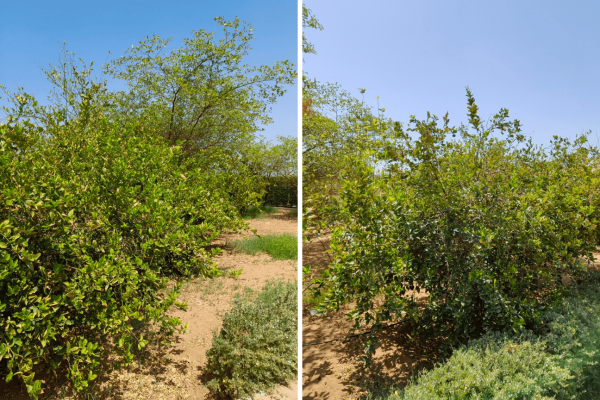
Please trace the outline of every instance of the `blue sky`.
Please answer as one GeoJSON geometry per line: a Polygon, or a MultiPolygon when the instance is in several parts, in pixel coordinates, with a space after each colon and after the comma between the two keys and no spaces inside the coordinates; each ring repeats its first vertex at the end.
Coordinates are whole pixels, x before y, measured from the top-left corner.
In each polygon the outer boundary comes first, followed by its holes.
{"type": "Polygon", "coordinates": [[[387,116],[406,123],[411,113],[424,120],[428,110],[441,118],[448,111],[452,125],[467,121],[465,87],[470,86],[480,110],[480,117],[487,119],[503,107],[510,109],[510,116],[521,121],[524,132],[532,136],[534,143],[548,144],[553,135],[574,138],[576,134],[591,130],[594,143],[600,135],[600,5],[599,1],[581,0],[576,2],[516,0],[493,1],[439,1],[419,0],[407,1],[308,0],[304,3],[324,26],[324,30],[307,29],[305,33],[308,40],[315,45],[318,55],[305,55],[304,71],[320,81],[338,82],[360,99],[358,88],[366,88],[365,100],[374,106],[378,94],[380,107],[385,107],[387,116]]]}
{"type": "MultiPolygon", "coordinates": [[[[173,37],[174,47],[180,47],[183,37],[191,37],[191,31],[203,29],[220,33],[222,28],[216,27],[213,17],[223,16],[228,20],[237,17],[251,24],[254,30],[253,50],[244,61],[251,65],[272,64],[277,61],[290,60],[297,66],[297,25],[298,21],[297,2],[293,0],[247,0],[211,1],[207,0],[181,1],[130,0],[94,2],[58,0],[52,1],[3,1],[2,13],[5,17],[0,25],[0,83],[14,92],[17,84],[40,100],[45,100],[51,88],[39,68],[56,62],[62,42],[66,40],[66,47],[87,63],[94,61],[95,72],[101,73],[100,68],[107,60],[108,51],[112,52],[114,57],[121,56],[126,49],[136,44],[146,36],[158,35],[164,38],[173,37]]],[[[273,107],[272,117],[275,122],[267,126],[262,134],[274,142],[277,135],[288,136],[297,135],[297,85],[289,88],[287,92],[273,107]]],[[[5,104],[3,95],[0,104],[5,104]]],[[[116,88],[123,85],[111,85],[116,88]]]]}

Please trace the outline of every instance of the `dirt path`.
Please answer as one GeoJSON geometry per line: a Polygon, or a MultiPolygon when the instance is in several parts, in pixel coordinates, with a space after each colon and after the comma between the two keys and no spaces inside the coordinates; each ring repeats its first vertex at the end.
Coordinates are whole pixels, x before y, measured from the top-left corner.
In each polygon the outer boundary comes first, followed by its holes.
{"type": "MultiPolygon", "coordinates": [[[[187,312],[176,310],[170,314],[180,318],[189,325],[186,333],[176,335],[173,345],[159,351],[151,350],[145,352],[142,363],[136,363],[128,370],[115,371],[97,384],[102,394],[95,399],[138,400],[163,399],[167,400],[192,399],[211,399],[215,398],[204,385],[207,380],[203,373],[207,362],[206,351],[210,348],[214,332],[221,327],[223,315],[230,309],[234,295],[246,288],[261,289],[267,281],[272,279],[297,280],[297,261],[273,260],[265,254],[255,256],[235,253],[228,246],[232,241],[242,239],[242,235],[224,234],[213,244],[228,249],[214,258],[223,275],[213,279],[198,279],[185,286],[179,299],[188,303],[187,312]],[[244,272],[235,280],[227,275],[229,270],[242,268],[244,272]]],[[[287,211],[283,211],[277,214],[267,215],[263,219],[249,220],[250,227],[262,235],[288,233],[297,235],[297,218],[286,217],[287,211]]],[[[272,395],[256,395],[254,399],[270,400],[275,399],[297,399],[297,382],[291,382],[289,386],[282,386],[272,395]]],[[[0,383],[0,400],[23,400],[28,399],[21,388],[0,383]],[[22,393],[15,393],[18,389],[22,393]]],[[[56,388],[42,397],[46,399],[71,399],[56,388]]]]}

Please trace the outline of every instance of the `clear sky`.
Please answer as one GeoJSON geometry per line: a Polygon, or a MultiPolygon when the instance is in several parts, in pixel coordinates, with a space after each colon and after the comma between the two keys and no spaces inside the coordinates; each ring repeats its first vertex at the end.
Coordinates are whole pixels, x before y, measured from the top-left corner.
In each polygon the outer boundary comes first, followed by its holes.
{"type": "MultiPolygon", "coordinates": [[[[191,37],[191,31],[203,29],[220,34],[221,30],[212,19],[217,16],[224,16],[228,21],[236,17],[251,24],[254,30],[253,49],[245,60],[250,65],[272,64],[277,61],[289,60],[298,66],[297,53],[298,8],[296,0],[196,0],[192,1],[174,0],[168,2],[151,0],[110,0],[99,2],[62,0],[54,1],[33,0],[29,1],[3,1],[0,13],[4,16],[0,25],[0,83],[14,92],[17,84],[40,100],[45,100],[51,88],[38,66],[48,67],[48,63],[56,64],[62,42],[66,40],[66,47],[87,63],[94,61],[95,72],[101,74],[101,65],[107,61],[108,50],[112,52],[114,58],[123,55],[124,51],[144,38],[155,34],[164,38],[173,37],[174,47],[180,47],[183,37],[191,37]]],[[[297,135],[297,85],[289,88],[287,92],[273,107],[272,117],[275,122],[267,126],[262,134],[274,142],[277,135],[286,136],[297,135]]],[[[6,104],[3,95],[0,104],[6,104]]]]}
{"type": "Polygon", "coordinates": [[[368,2],[353,0],[305,0],[304,4],[309,8],[324,27],[323,31],[308,28],[305,33],[308,40],[315,45],[317,55],[305,55],[304,71],[320,81],[338,82],[360,99],[358,88],[366,88],[365,100],[373,106],[378,94],[380,107],[385,107],[387,116],[406,123],[412,114],[424,120],[428,110],[441,118],[448,110],[451,124],[467,123],[465,86],[472,88],[482,118],[487,119],[503,107],[509,109],[511,117],[521,120],[524,132],[531,135],[535,143],[548,144],[553,135],[573,138],[576,134],[591,130],[593,142],[600,134],[600,0],[561,1],[551,0],[542,1],[520,0],[489,1],[372,0],[368,2]]]}

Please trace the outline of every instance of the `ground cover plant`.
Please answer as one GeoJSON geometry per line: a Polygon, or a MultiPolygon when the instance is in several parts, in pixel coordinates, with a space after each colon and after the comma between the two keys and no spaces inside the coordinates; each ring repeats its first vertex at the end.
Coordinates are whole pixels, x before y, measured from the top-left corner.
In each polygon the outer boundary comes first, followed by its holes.
{"type": "Polygon", "coordinates": [[[275,259],[280,260],[296,260],[298,256],[297,236],[285,233],[280,235],[272,235],[256,236],[246,240],[241,240],[233,242],[233,247],[237,250],[245,253],[255,255],[261,253],[266,253],[275,259]]]}
{"type": "Polygon", "coordinates": [[[232,308],[223,318],[223,327],[213,340],[212,348],[206,352],[209,360],[207,370],[213,377],[208,383],[209,387],[217,393],[224,394],[237,398],[252,395],[257,392],[271,389],[280,384],[288,382],[296,377],[298,352],[297,343],[297,285],[293,283],[269,282],[260,292],[247,291],[236,299],[232,308]]]}
{"type": "Polygon", "coordinates": [[[132,56],[118,59],[107,71],[129,82],[129,92],[110,93],[104,83],[90,79],[91,69],[84,65],[83,72],[67,62],[45,72],[57,88],[57,102],[45,107],[21,89],[15,94],[5,91],[14,107],[5,109],[5,123],[0,124],[0,363],[9,371],[6,380],[22,379],[31,397],[37,397],[42,389],[38,374],[65,369],[75,391],[83,390],[102,372],[131,363],[136,350],[149,343],[138,328],[151,326],[166,338],[186,328],[182,321],[167,314],[173,305],[185,310],[187,304],[177,301],[182,284],[190,277],[211,277],[219,274],[211,258],[221,250],[210,244],[222,231],[237,231],[247,227],[239,211],[259,204],[264,194],[263,177],[250,173],[238,143],[255,139],[248,133],[257,121],[268,122],[267,105],[280,95],[294,74],[288,62],[248,72],[238,63],[247,52],[252,35],[239,21],[216,20],[233,39],[221,42],[205,31],[196,32],[183,49],[174,50],[169,57],[151,59],[162,64],[162,76],[139,56],[167,46],[160,38],[147,39],[131,51],[132,56]],[[244,90],[225,91],[215,98],[215,88],[197,87],[206,73],[218,77],[222,67],[228,71],[217,85],[243,84],[244,90]],[[159,80],[181,86],[174,93],[178,107],[166,108],[157,86],[148,87],[143,84],[159,80]],[[227,133],[209,127],[225,117],[213,109],[227,110],[227,133]],[[108,367],[99,364],[110,353],[119,359],[108,367]],[[196,64],[197,58],[185,55],[191,52],[212,62],[196,64]],[[244,107],[218,106],[231,101],[244,107]],[[213,111],[195,115],[200,106],[213,111]],[[202,126],[202,133],[197,130],[192,120],[202,126]],[[254,77],[245,79],[244,72],[254,77]]]}

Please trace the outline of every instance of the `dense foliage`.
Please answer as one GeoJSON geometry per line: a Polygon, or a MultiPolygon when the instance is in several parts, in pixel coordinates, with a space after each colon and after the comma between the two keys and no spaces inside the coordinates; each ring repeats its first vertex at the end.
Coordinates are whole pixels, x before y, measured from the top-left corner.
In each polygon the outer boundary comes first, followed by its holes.
{"type": "Polygon", "coordinates": [[[35,376],[43,369],[50,371],[66,369],[75,390],[82,390],[99,374],[101,360],[109,354],[119,357],[113,368],[131,362],[134,350],[149,343],[140,332],[146,327],[166,337],[185,327],[180,319],[167,316],[170,306],[187,307],[176,300],[184,279],[195,276],[215,276],[218,272],[211,259],[218,251],[208,246],[222,231],[248,228],[240,214],[246,207],[259,205],[264,195],[265,177],[247,167],[255,155],[245,151],[258,123],[268,122],[267,106],[280,96],[294,74],[288,62],[253,70],[239,64],[247,52],[251,33],[237,21],[216,20],[225,28],[225,39],[216,41],[212,34],[201,31],[169,56],[148,58],[150,53],[168,44],[155,36],[132,50],[132,56],[118,59],[106,69],[131,83],[128,92],[115,93],[107,91],[105,83],[90,79],[92,69],[83,64],[83,72],[77,69],[72,54],[65,50],[60,65],[44,72],[55,87],[47,107],[19,88],[15,95],[3,88],[13,106],[3,108],[7,118],[0,126],[0,361],[9,371],[6,380],[22,377],[32,398],[41,392],[41,383],[35,376]],[[165,106],[166,87],[173,88],[170,112],[165,106]]]}
{"type": "Polygon", "coordinates": [[[524,398],[555,399],[596,399],[600,393],[600,384],[597,379],[598,373],[598,341],[600,337],[600,307],[599,276],[597,272],[593,272],[561,302],[561,307],[543,314],[544,323],[536,332],[526,331],[518,334],[492,332],[457,349],[446,362],[429,371],[423,371],[412,379],[406,388],[389,388],[382,393],[369,396],[371,400],[428,399],[520,399],[524,398]]]}
{"type": "Polygon", "coordinates": [[[298,206],[298,189],[297,180],[286,177],[280,178],[272,178],[268,184],[263,202],[268,205],[290,207],[298,206]]]}
{"type": "Polygon", "coordinates": [[[208,362],[207,371],[213,375],[213,379],[208,383],[209,387],[218,393],[225,394],[236,398],[249,396],[260,390],[269,390],[296,377],[298,352],[297,343],[297,285],[293,283],[272,282],[267,284],[259,294],[250,293],[237,298],[232,308],[224,317],[223,327],[213,340],[212,348],[207,351],[208,362]]]}
{"type": "MultiPolygon", "coordinates": [[[[502,109],[485,127],[481,122],[474,99],[467,89],[470,129],[450,127],[448,117],[440,127],[435,115],[422,122],[413,117],[408,131],[397,129],[381,156],[377,171],[367,161],[355,159],[347,164],[358,165],[347,171],[340,192],[331,201],[335,217],[331,248],[334,256],[326,281],[325,309],[338,309],[340,305],[356,302],[351,314],[358,328],[365,323],[380,327],[386,322],[403,318],[411,321],[415,338],[446,338],[446,349],[489,330],[519,330],[537,325],[543,311],[557,303],[564,293],[566,283],[579,278],[597,243],[598,200],[597,151],[587,146],[584,135],[572,143],[556,137],[549,152],[526,141],[521,134],[519,121],[507,122],[508,110],[502,109]],[[426,292],[425,304],[418,304],[415,294],[426,292]],[[506,132],[506,138],[494,136],[495,131],[506,132]]],[[[375,350],[375,336],[367,341],[367,354],[375,350]]]]}

